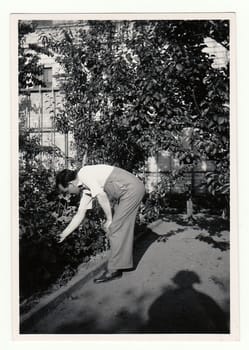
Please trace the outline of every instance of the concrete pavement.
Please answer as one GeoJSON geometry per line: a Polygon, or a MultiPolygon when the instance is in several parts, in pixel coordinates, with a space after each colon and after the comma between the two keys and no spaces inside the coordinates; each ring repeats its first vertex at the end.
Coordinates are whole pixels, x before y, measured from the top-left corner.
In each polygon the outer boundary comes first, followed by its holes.
{"type": "MultiPolygon", "coordinates": [[[[101,284],[94,284],[92,279],[75,289],[38,321],[29,326],[23,333],[30,334],[90,334],[155,333],[227,333],[229,328],[229,249],[220,249],[199,238],[210,236],[209,232],[203,228],[187,226],[182,223],[166,220],[161,220],[150,226],[152,230],[138,240],[134,250],[135,270],[124,272],[123,278],[101,284]]],[[[222,231],[223,242],[229,242],[229,231],[222,231]]]]}

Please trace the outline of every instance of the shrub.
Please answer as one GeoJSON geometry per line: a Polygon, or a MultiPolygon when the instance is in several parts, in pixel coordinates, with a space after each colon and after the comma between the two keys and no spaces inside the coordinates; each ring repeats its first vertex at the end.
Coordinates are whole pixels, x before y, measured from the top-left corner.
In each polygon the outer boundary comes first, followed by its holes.
{"type": "Polygon", "coordinates": [[[102,213],[100,208],[95,202],[93,211],[87,213],[84,223],[61,244],[57,243],[58,234],[63,230],[76,211],[79,199],[78,197],[63,196],[54,190],[54,170],[47,169],[38,162],[33,162],[20,167],[19,198],[20,256],[20,294],[21,298],[25,298],[31,295],[35,292],[40,291],[46,288],[62,274],[67,275],[71,275],[78,265],[92,256],[107,248],[107,243],[104,233],[101,228],[101,221],[102,213]]]}

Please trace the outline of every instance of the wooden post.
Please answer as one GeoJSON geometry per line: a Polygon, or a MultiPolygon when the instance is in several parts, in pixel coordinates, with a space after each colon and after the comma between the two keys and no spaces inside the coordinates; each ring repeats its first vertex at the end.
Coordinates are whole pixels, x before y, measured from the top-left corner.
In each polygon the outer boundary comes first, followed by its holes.
{"type": "Polygon", "coordinates": [[[191,198],[187,200],[187,216],[188,218],[192,218],[193,214],[193,205],[192,200],[191,198]]]}

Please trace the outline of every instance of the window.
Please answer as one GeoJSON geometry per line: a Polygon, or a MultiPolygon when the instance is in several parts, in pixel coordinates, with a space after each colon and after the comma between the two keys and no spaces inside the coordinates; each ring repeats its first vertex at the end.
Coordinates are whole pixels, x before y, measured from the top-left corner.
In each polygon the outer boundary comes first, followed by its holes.
{"type": "Polygon", "coordinates": [[[44,83],[46,88],[51,88],[52,86],[52,67],[44,67],[43,72],[43,83],[44,83]]]}

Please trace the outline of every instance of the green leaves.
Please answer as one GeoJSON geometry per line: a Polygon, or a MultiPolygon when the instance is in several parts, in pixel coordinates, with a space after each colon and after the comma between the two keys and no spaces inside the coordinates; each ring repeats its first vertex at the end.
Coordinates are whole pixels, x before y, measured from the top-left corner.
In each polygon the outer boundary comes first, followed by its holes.
{"type": "MultiPolygon", "coordinates": [[[[229,154],[229,68],[216,69],[212,67],[212,58],[202,51],[205,46],[204,39],[208,37],[216,38],[225,42],[229,40],[226,21],[126,21],[118,23],[106,21],[88,22],[88,31],[77,31],[73,34],[64,30],[56,45],[59,55],[59,60],[65,71],[62,85],[66,101],[64,114],[59,115],[58,128],[63,131],[70,130],[74,132],[79,159],[82,155],[81,150],[87,143],[89,147],[90,162],[106,162],[134,170],[142,166],[148,154],[164,148],[176,152],[181,151],[184,161],[190,160],[189,164],[203,157],[221,162],[223,157],[229,154]],[[189,158],[189,151],[181,141],[182,130],[189,127],[197,131],[191,146],[195,159],[189,158]]],[[[221,171],[228,172],[228,168],[221,166],[221,171]]]]}

